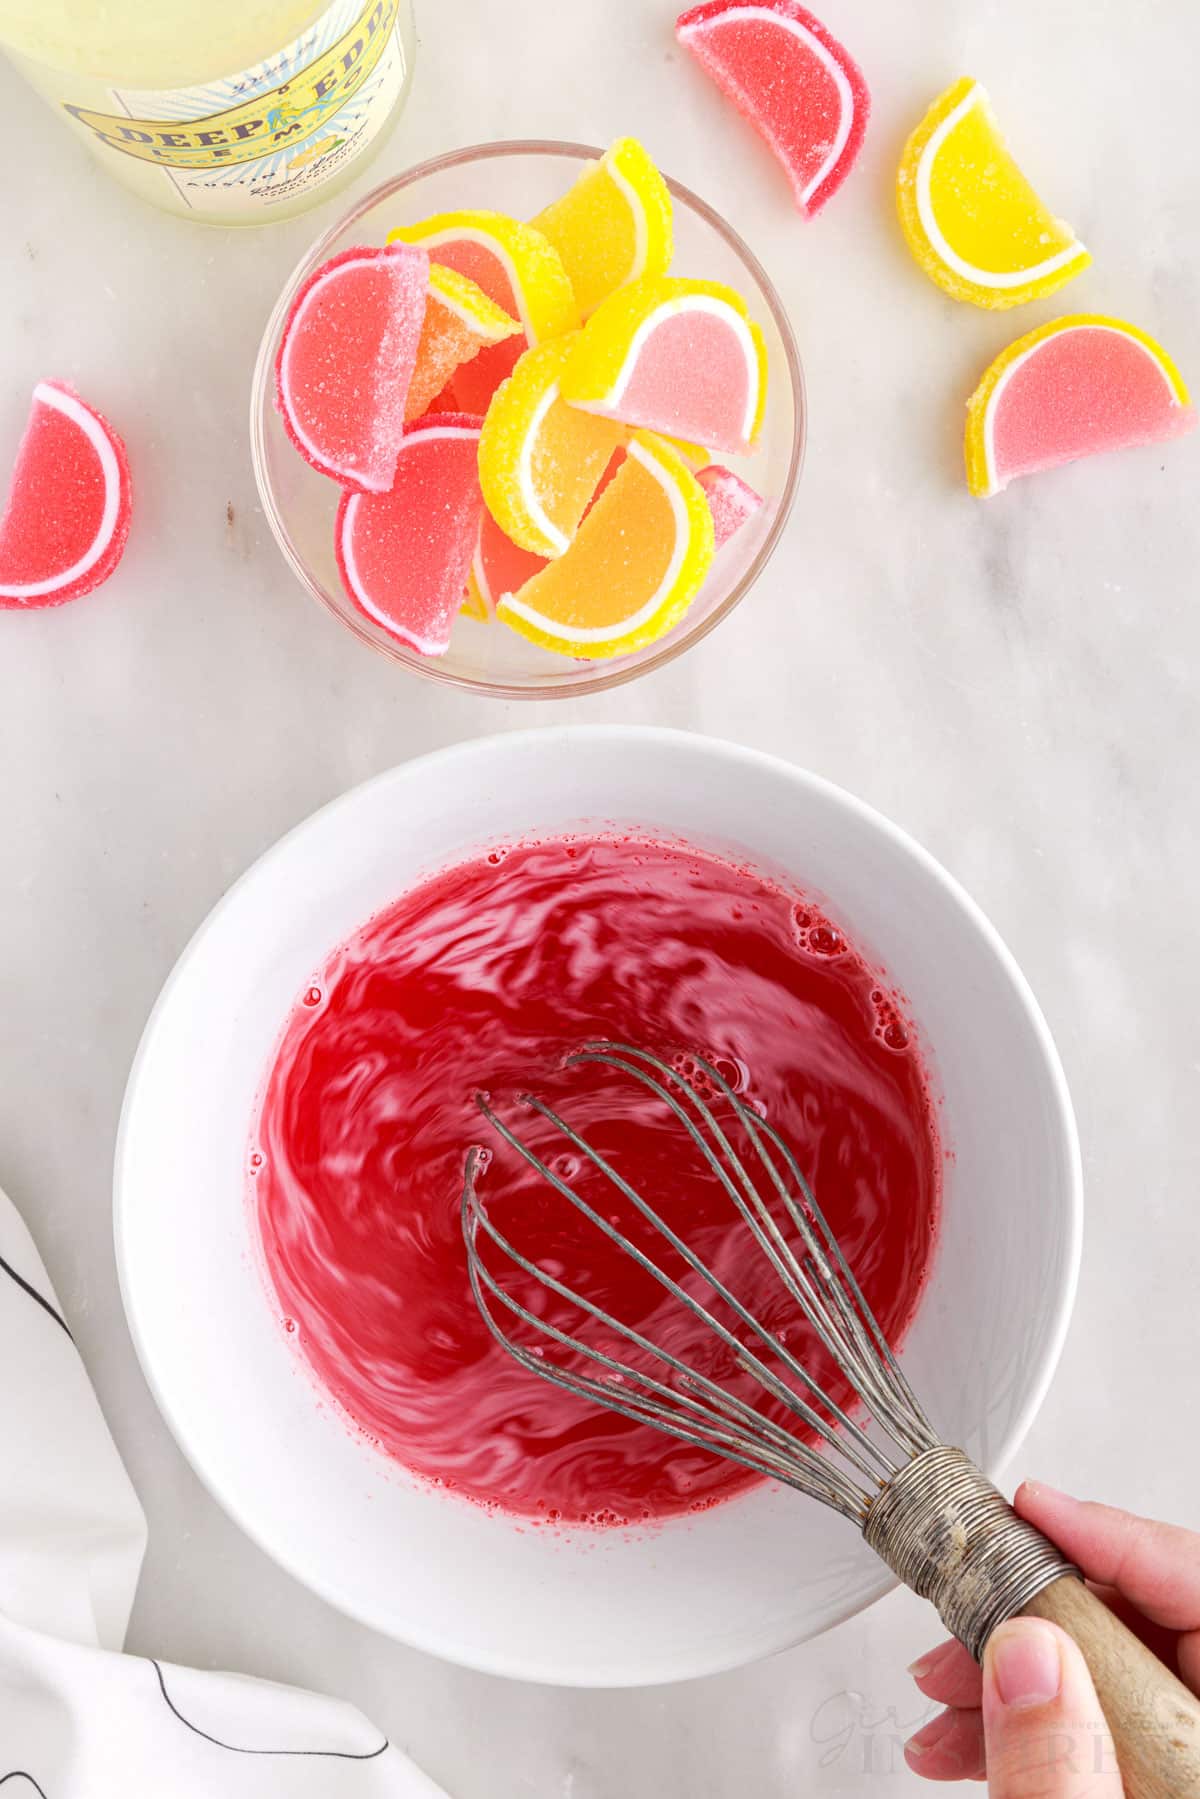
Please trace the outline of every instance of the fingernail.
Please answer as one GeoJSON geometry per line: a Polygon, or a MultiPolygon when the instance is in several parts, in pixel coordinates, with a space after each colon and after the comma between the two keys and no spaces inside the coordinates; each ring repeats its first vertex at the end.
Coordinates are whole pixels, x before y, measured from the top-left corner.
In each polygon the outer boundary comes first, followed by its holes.
{"type": "Polygon", "coordinates": [[[918,1758],[930,1752],[945,1736],[955,1717],[953,1710],[948,1709],[943,1711],[913,1735],[905,1745],[906,1753],[918,1758]]]}
{"type": "Polygon", "coordinates": [[[934,1671],[952,1645],[943,1643],[918,1658],[908,1666],[906,1671],[914,1680],[919,1680],[934,1671]]]}
{"type": "Polygon", "coordinates": [[[1018,1709],[1047,1704],[1058,1695],[1061,1684],[1061,1664],[1058,1641],[1054,1630],[1041,1620],[1018,1618],[1001,1625],[988,1643],[987,1661],[1000,1700],[1005,1706],[1018,1709]]]}
{"type": "Polygon", "coordinates": [[[1048,1483],[1041,1481],[1026,1480],[1023,1484],[1025,1492],[1038,1499],[1045,1498],[1052,1501],[1063,1500],[1069,1500],[1073,1497],[1048,1483]]]}

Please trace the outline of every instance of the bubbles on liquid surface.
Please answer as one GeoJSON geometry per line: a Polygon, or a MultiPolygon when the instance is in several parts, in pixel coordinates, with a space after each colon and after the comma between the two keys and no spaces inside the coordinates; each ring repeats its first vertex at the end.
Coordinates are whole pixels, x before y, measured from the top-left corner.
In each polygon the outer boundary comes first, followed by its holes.
{"type": "Polygon", "coordinates": [[[748,1074],[743,1064],[733,1058],[715,1055],[712,1059],[712,1067],[734,1092],[739,1094],[743,1092],[747,1084],[748,1074]]]}
{"type": "Polygon", "coordinates": [[[814,954],[828,958],[838,957],[846,953],[848,945],[841,933],[827,923],[820,923],[811,927],[808,933],[808,946],[814,954]]]}
{"type": "Polygon", "coordinates": [[[687,1052],[678,1052],[669,1058],[669,1066],[705,1101],[723,1100],[725,1096],[719,1082],[723,1080],[738,1097],[745,1096],[749,1085],[749,1070],[741,1061],[733,1057],[702,1049],[700,1055],[708,1067],[702,1066],[700,1058],[687,1052]]]}
{"type": "Polygon", "coordinates": [[[908,1050],[911,1045],[911,1033],[894,1000],[882,990],[877,989],[872,991],[871,997],[875,1012],[874,1036],[876,1040],[892,1051],[899,1053],[908,1050]]]}
{"type": "Polygon", "coordinates": [[[318,1007],[322,1003],[323,995],[320,987],[313,985],[308,988],[303,996],[303,1004],[310,1009],[318,1007]]]}
{"type": "Polygon", "coordinates": [[[846,954],[850,947],[843,934],[812,906],[801,903],[793,907],[792,916],[797,942],[801,948],[816,956],[826,959],[836,959],[846,954]]]}

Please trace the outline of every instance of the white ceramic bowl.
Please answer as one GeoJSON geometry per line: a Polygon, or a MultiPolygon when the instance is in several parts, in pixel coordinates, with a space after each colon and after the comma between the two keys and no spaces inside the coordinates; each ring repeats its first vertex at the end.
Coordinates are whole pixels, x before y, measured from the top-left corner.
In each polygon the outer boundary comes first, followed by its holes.
{"type": "Polygon", "coordinates": [[[781,1649],[841,1620],[887,1591],[890,1578],[848,1524],[812,1503],[770,1486],[647,1535],[555,1539],[424,1488],[354,1438],[318,1397],[272,1313],[258,1269],[244,1199],[245,1158],[256,1089],[285,1015],[330,950],[421,874],[499,838],[608,821],[650,827],[739,851],[815,891],[910,999],[941,1094],[948,1163],[940,1255],[905,1351],[905,1366],[940,1430],[995,1472],[1026,1432],[1055,1366],[1073,1298],[1081,1233],[1081,1172],[1070,1102],[1054,1046],[1026,982],[986,919],[941,867],[896,828],[842,791],[781,761],[694,736],[632,728],[533,731],[466,744],[399,767],[338,800],[284,838],[224,897],[181,958],[150,1020],[131,1076],[116,1156],[116,1245],[128,1318],[145,1373],[180,1444],[211,1491],[256,1541],[316,1592],[368,1624],[427,1650],[487,1671],[560,1684],[645,1684],[714,1672],[781,1649]]]}

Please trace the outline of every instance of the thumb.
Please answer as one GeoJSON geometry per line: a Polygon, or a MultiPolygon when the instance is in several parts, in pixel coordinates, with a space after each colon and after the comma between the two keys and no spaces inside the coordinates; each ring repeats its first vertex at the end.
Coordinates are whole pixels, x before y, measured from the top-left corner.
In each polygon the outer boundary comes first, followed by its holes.
{"type": "Polygon", "coordinates": [[[1088,1669],[1076,1645],[1056,1626],[1040,1619],[1017,1617],[1000,1626],[990,1638],[984,1656],[983,1711],[990,1799],[1090,1799],[1122,1799],[1123,1789],[1112,1742],[1088,1669]]]}

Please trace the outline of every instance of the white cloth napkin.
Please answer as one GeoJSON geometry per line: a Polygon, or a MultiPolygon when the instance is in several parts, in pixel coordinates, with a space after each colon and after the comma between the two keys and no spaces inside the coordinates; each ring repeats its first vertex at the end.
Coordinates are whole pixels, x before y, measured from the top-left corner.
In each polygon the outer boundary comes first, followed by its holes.
{"type": "Polygon", "coordinates": [[[9,1200],[0,1196],[0,1799],[215,1799],[444,1799],[444,1795],[351,1706],[236,1674],[202,1672],[120,1653],[147,1537],[143,1514],[110,1436],[35,1247],[9,1200]]]}

